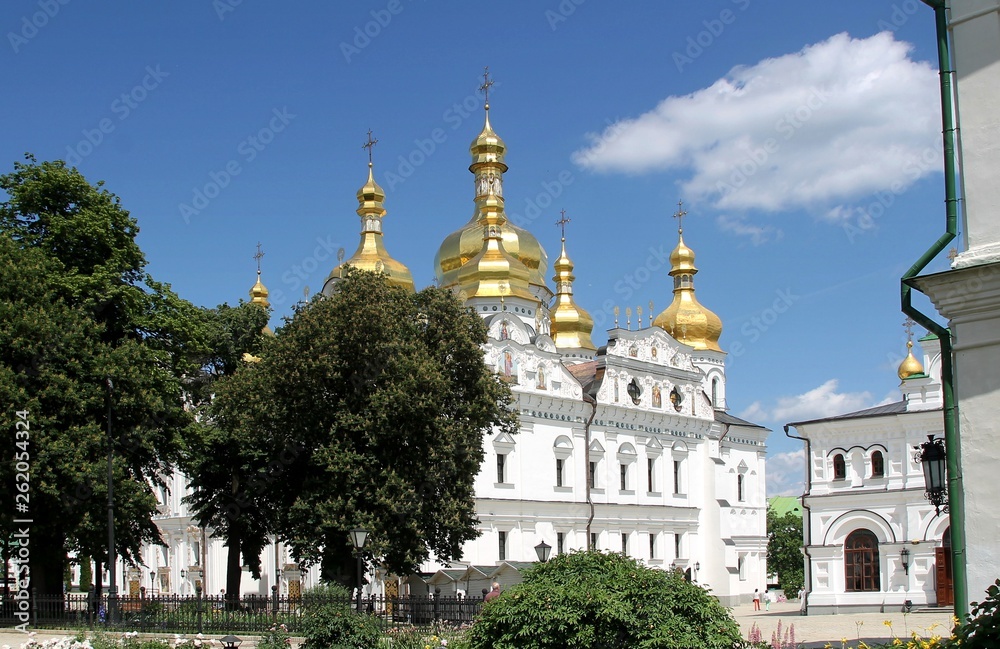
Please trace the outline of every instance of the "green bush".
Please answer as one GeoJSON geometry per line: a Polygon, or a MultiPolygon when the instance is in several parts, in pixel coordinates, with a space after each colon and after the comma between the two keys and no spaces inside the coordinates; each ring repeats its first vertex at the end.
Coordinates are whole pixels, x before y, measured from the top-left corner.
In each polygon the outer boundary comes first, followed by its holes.
{"type": "Polygon", "coordinates": [[[1000,578],[986,590],[987,598],[981,602],[972,602],[973,609],[963,625],[954,628],[952,639],[947,642],[945,646],[966,649],[995,649],[1000,646],[1000,578]]]}
{"type": "Polygon", "coordinates": [[[467,636],[471,649],[592,649],[619,648],[640,649],[730,649],[743,645],[738,624],[718,601],[700,586],[687,582],[679,571],[665,571],[649,568],[624,555],[591,551],[561,555],[528,571],[522,584],[514,586],[486,605],[467,636]]]}
{"type": "Polygon", "coordinates": [[[375,617],[365,614],[358,614],[352,609],[350,593],[342,587],[335,585],[326,585],[311,589],[303,595],[302,603],[303,611],[299,634],[305,637],[305,646],[309,649],[371,649],[379,646],[382,635],[380,623],[375,617]]]}

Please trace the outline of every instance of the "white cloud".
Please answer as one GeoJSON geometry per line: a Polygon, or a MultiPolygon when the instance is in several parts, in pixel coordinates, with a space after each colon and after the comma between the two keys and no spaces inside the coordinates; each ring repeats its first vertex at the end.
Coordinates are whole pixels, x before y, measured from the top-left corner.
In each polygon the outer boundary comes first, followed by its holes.
{"type": "Polygon", "coordinates": [[[682,188],[686,201],[710,201],[718,209],[779,211],[805,207],[834,222],[855,215],[856,209],[842,204],[887,190],[897,193],[941,166],[927,162],[942,157],[937,135],[940,130],[937,72],[927,63],[910,60],[911,44],[895,40],[890,31],[863,40],[840,34],[791,54],[736,68],[710,86],[685,96],[669,96],[650,112],[612,124],[599,134],[588,134],[589,144],[572,155],[574,162],[593,171],[639,173],[671,169],[691,171],[682,188]]]}
{"type": "Polygon", "coordinates": [[[803,448],[795,451],[780,453],[766,457],[766,493],[768,497],[777,496],[801,496],[804,490],[805,466],[805,453],[803,448]]]}
{"type": "Polygon", "coordinates": [[[717,217],[716,221],[721,230],[742,237],[748,237],[753,246],[759,246],[773,239],[778,241],[783,237],[783,233],[780,229],[776,229],[772,226],[751,225],[745,216],[735,216],[723,214],[717,217]]]}
{"type": "Polygon", "coordinates": [[[766,407],[759,401],[753,403],[738,416],[751,421],[769,421],[783,424],[794,421],[805,421],[853,412],[875,405],[875,401],[869,391],[837,393],[838,379],[831,379],[817,387],[799,395],[779,397],[774,407],[766,407]]]}

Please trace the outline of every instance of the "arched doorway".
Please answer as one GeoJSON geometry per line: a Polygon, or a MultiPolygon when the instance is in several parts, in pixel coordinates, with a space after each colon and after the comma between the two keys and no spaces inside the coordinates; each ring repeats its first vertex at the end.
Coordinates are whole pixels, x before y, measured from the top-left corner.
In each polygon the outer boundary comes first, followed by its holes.
{"type": "Polygon", "coordinates": [[[936,597],[938,606],[954,606],[954,595],[952,561],[950,527],[947,527],[943,533],[941,546],[935,548],[936,597]]]}

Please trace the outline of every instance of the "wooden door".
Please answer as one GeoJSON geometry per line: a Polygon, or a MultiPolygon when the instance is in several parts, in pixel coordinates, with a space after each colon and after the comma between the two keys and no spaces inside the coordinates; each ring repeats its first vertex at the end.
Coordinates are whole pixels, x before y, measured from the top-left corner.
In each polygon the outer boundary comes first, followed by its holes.
{"type": "Polygon", "coordinates": [[[954,599],[952,565],[952,559],[951,552],[949,547],[936,547],[935,552],[936,584],[937,606],[950,606],[954,605],[954,599]]]}

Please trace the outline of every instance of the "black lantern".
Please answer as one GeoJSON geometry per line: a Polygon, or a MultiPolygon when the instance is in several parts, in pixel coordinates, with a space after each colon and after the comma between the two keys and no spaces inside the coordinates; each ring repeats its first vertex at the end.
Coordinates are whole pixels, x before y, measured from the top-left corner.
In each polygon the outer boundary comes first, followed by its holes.
{"type": "Polygon", "coordinates": [[[900,557],[901,563],[904,569],[905,574],[908,575],[908,569],[910,565],[910,550],[904,547],[900,552],[900,557]]]}
{"type": "Polygon", "coordinates": [[[928,440],[917,447],[918,452],[916,458],[921,464],[925,482],[925,497],[935,508],[936,513],[943,511],[948,512],[946,481],[946,450],[943,438],[936,438],[932,435],[928,435],[928,440]]]}
{"type": "Polygon", "coordinates": [[[240,646],[242,641],[239,637],[232,635],[226,635],[220,639],[224,649],[235,649],[240,646]]]}
{"type": "Polygon", "coordinates": [[[535,546],[536,554],[539,562],[546,562],[550,555],[551,547],[543,539],[539,544],[535,546]]]}
{"type": "Polygon", "coordinates": [[[357,560],[357,610],[359,614],[362,610],[361,601],[363,557],[362,553],[369,533],[365,528],[355,528],[350,531],[351,542],[354,547],[357,560]]]}

